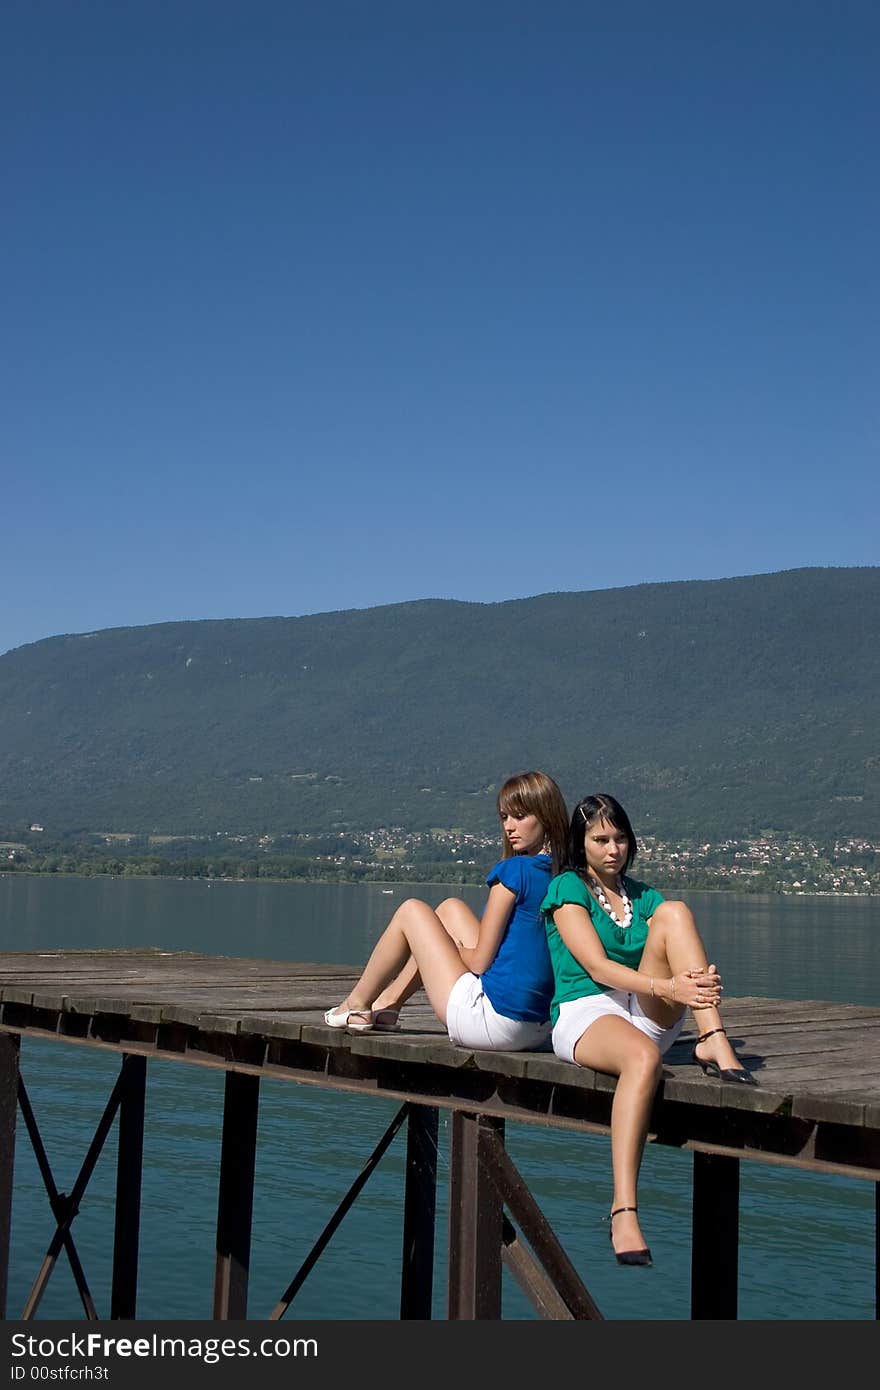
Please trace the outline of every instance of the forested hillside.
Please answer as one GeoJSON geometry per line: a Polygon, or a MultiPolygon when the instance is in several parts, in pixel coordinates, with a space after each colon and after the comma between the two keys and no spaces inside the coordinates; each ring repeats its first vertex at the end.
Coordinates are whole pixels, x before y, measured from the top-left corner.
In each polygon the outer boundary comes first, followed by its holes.
{"type": "Polygon", "coordinates": [[[302,617],[172,623],[45,639],[0,656],[0,827],[44,823],[47,829],[277,833],[390,825],[486,828],[494,817],[494,790],[506,774],[532,766],[553,772],[570,798],[597,787],[618,794],[642,827],[660,834],[722,836],[767,828],[877,834],[880,827],[880,721],[878,715],[880,568],[805,569],[752,577],[555,594],[497,604],[427,601],[302,617]]]}

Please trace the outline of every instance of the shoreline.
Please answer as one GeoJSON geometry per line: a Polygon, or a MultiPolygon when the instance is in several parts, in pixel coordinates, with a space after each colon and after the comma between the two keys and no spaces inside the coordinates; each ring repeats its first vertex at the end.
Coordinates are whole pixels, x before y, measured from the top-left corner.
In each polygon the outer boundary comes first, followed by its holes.
{"type": "MultiPolygon", "coordinates": [[[[62,870],[0,870],[0,880],[21,878],[99,880],[121,881],[125,880],[203,883],[212,886],[218,884],[276,885],[293,884],[300,885],[374,887],[382,885],[389,890],[417,885],[440,888],[485,888],[485,879],[463,880],[422,878],[396,879],[361,877],[236,877],[205,875],[134,873],[127,874],[91,873],[62,870]]],[[[841,890],[794,890],[746,887],[739,883],[731,886],[701,886],[682,884],[666,887],[661,882],[658,887],[672,898],[679,892],[709,893],[722,895],[735,894],[750,897],[770,897],[851,898],[859,900],[869,900],[880,895],[872,893],[858,893],[841,890]]]]}

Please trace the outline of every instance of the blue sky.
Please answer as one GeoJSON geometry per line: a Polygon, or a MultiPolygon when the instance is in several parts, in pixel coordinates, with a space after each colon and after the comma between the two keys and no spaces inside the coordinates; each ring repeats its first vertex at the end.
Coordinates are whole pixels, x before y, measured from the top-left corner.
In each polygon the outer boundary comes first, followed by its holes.
{"type": "Polygon", "coordinates": [[[6,0],[0,72],[3,115],[2,326],[4,512],[0,651],[58,633],[190,618],[300,614],[437,596],[490,602],[552,591],[877,562],[879,10],[874,2],[651,3],[274,0],[6,0]]]}

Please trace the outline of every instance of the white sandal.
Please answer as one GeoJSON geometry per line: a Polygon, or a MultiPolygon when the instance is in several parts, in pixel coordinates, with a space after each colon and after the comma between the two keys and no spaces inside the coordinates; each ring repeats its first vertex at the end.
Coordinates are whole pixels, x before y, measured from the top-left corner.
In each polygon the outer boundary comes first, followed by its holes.
{"type": "Polygon", "coordinates": [[[337,1029],[347,1028],[351,1032],[362,1032],[373,1031],[374,1025],[371,1010],[367,1009],[352,1010],[342,1006],[324,1012],[324,1021],[329,1027],[337,1029]],[[359,1022],[352,1022],[358,1018],[359,1022]]]}

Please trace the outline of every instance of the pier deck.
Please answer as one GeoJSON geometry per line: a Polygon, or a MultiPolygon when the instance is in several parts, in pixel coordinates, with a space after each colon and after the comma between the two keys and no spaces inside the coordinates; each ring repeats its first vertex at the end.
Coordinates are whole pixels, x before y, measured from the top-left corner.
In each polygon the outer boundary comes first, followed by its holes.
{"type": "MultiPolygon", "coordinates": [[[[0,953],[0,1138],[5,1138],[0,1176],[0,1248],[8,1231],[18,1067],[16,1038],[25,1035],[120,1052],[127,1081],[119,1089],[120,1143],[114,1316],[133,1316],[145,1067],[151,1056],[222,1069],[228,1073],[221,1176],[215,1317],[245,1317],[252,1189],[257,1097],[261,1075],[406,1102],[409,1127],[407,1206],[420,1255],[406,1274],[400,1316],[426,1316],[427,1251],[433,1249],[433,1192],[420,1133],[441,1107],[454,1111],[450,1168],[457,1230],[450,1230],[449,1317],[498,1316],[501,1262],[505,1258],[544,1316],[598,1317],[530,1200],[502,1148],[505,1119],[592,1133],[608,1131],[614,1079],[561,1062],[548,1052],[492,1053],[454,1047],[420,993],[404,1008],[400,1033],[351,1034],[325,1026],[322,1011],[343,998],[359,972],[357,967],[220,957],[152,949],[0,953]],[[511,1231],[505,1212],[513,1212],[539,1258],[534,1262],[511,1231]]],[[[693,1317],[735,1317],[739,1158],[847,1174],[876,1183],[880,1175],[880,1009],[817,1001],[788,1001],[751,997],[724,1000],[726,1030],[760,1086],[726,1085],[704,1075],[690,1059],[693,1022],[666,1058],[649,1140],[694,1152],[693,1317]],[[712,1240],[703,1240],[700,1213],[711,1214],[712,1240]]],[[[67,1244],[71,1219],[55,1201],[60,1244],[67,1244]]]]}

